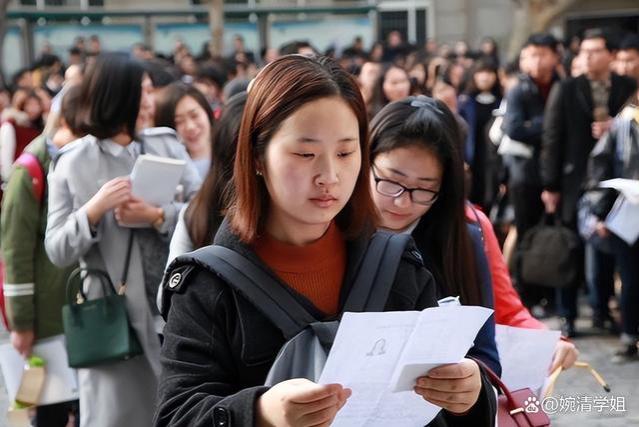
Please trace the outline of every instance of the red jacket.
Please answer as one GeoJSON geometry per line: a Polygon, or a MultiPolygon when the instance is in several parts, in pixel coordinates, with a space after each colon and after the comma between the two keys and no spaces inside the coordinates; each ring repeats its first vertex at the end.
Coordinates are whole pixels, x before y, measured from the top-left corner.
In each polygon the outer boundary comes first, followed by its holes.
{"type": "Polygon", "coordinates": [[[543,323],[533,317],[523,304],[517,292],[513,287],[510,275],[491,223],[484,213],[477,209],[472,208],[468,203],[466,206],[466,215],[469,220],[476,222],[478,218],[484,239],[484,245],[489,265],[493,287],[495,314],[495,323],[509,326],[534,329],[548,329],[543,323]]]}
{"type": "Polygon", "coordinates": [[[5,121],[9,123],[13,126],[15,132],[16,144],[14,158],[15,161],[20,155],[23,151],[26,146],[34,139],[42,133],[42,129],[36,128],[37,127],[26,126],[19,124],[13,119],[9,119],[5,121]]]}

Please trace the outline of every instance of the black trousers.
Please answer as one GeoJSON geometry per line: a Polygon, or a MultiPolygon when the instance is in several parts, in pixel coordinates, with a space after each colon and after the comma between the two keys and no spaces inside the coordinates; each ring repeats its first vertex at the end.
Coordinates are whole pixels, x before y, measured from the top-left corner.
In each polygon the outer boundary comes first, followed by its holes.
{"type": "Polygon", "coordinates": [[[39,406],[36,408],[35,427],[66,427],[69,420],[69,414],[72,413],[75,418],[74,426],[79,427],[79,401],[64,402],[56,404],[39,406]]]}

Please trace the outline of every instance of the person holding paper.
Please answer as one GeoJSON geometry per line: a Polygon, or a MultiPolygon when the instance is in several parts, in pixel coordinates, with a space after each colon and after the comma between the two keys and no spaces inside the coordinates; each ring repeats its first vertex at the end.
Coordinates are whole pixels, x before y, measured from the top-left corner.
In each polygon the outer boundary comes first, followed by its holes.
{"type": "MultiPolygon", "coordinates": [[[[44,233],[47,221],[47,202],[42,192],[42,199],[38,198],[32,176],[25,166],[19,165],[14,170],[10,177],[2,203],[2,219],[1,223],[2,251],[5,271],[4,293],[9,323],[11,343],[17,352],[25,358],[29,357],[37,340],[61,334],[62,330],[61,310],[65,300],[65,287],[67,278],[75,266],[59,268],[51,263],[44,249],[44,233]]],[[[25,148],[25,152],[33,156],[44,173],[48,167],[55,152],[82,134],[74,126],[80,91],[78,86],[71,86],[67,90],[62,101],[58,123],[49,126],[54,131],[49,135],[44,134],[34,140],[25,148]]],[[[38,406],[36,410],[35,426],[66,427],[71,412],[77,412],[77,401],[38,406]]],[[[45,360],[45,364],[51,364],[54,360],[45,360]]],[[[51,116],[48,120],[55,121],[56,117],[51,116]]],[[[47,186],[45,181],[39,185],[47,186]]]]}
{"type": "MultiPolygon", "coordinates": [[[[284,289],[304,303],[317,319],[332,319],[340,314],[342,290],[352,285],[348,281],[375,228],[376,211],[370,196],[366,108],[355,80],[330,59],[288,55],[272,62],[260,72],[250,88],[240,130],[233,180],[236,190],[227,218],[216,234],[215,243],[239,253],[276,279],[284,289]]],[[[261,426],[328,426],[346,402],[351,392],[339,384],[320,385],[303,379],[286,380],[270,387],[263,386],[269,369],[284,340],[282,333],[252,304],[217,275],[201,267],[191,265],[169,272],[164,291],[170,294],[171,305],[168,313],[162,357],[163,372],[155,421],[156,426],[256,425],[261,426]]],[[[456,384],[462,387],[450,397],[439,397],[444,409],[429,426],[493,425],[496,407],[494,391],[475,362],[465,361],[441,370],[438,384],[456,384]],[[451,381],[458,375],[462,381],[451,381]]],[[[431,275],[420,260],[414,245],[410,244],[404,252],[385,307],[386,311],[420,310],[436,305],[435,288],[431,275]]]]}
{"type": "MultiPolygon", "coordinates": [[[[411,234],[423,256],[427,267],[433,272],[438,285],[438,297],[460,296],[462,304],[483,306],[493,308],[492,286],[480,234],[476,227],[470,230],[465,218],[464,207],[465,202],[463,162],[458,149],[461,145],[459,129],[453,115],[443,102],[419,95],[389,104],[376,115],[371,123],[371,189],[383,228],[394,232],[411,234]]],[[[494,338],[494,316],[491,316],[479,333],[470,354],[481,359],[499,375],[500,371],[499,359],[494,338]]]]}
{"type": "MultiPolygon", "coordinates": [[[[135,231],[128,267],[126,297],[129,320],[144,350],[144,356],[115,363],[78,370],[81,412],[81,427],[150,426],[156,397],[160,346],[154,316],[157,312],[155,297],[158,279],[149,280],[148,272],[163,269],[163,261],[155,249],[165,246],[183,203],[171,202],[162,206],[154,206],[131,195],[131,184],[127,176],[141,153],[187,161],[188,155],[171,130],[164,128],[136,132],[136,124],[140,106],[149,102],[151,83],[142,66],[136,62],[116,55],[102,55],[88,71],[81,87],[77,126],[88,135],[64,147],[53,164],[49,176],[49,209],[45,243],[47,254],[55,265],[66,266],[79,262],[82,266],[106,271],[115,285],[121,282],[126,262],[128,244],[132,231],[120,224],[145,223],[152,227],[135,231]]],[[[181,179],[184,200],[189,200],[199,188],[200,179],[188,161],[181,179]]],[[[88,298],[101,295],[100,284],[91,277],[85,281],[88,298]]]]}
{"type": "MultiPolygon", "coordinates": [[[[608,131],[613,117],[619,112],[628,98],[636,89],[636,81],[610,72],[610,66],[613,60],[614,42],[610,35],[601,29],[594,28],[584,32],[579,57],[583,57],[584,73],[576,77],[567,78],[555,85],[551,91],[546,105],[540,154],[539,171],[544,189],[541,196],[546,212],[560,218],[563,225],[577,232],[577,203],[582,193],[587,171],[588,156],[599,138],[608,131]]],[[[613,288],[613,266],[609,256],[592,245],[585,245],[586,282],[593,295],[611,293],[613,288]]],[[[577,278],[572,286],[557,288],[556,293],[557,310],[562,322],[562,332],[570,338],[576,335],[575,322],[578,314],[577,297],[582,278],[577,278]]],[[[603,327],[610,318],[607,308],[600,300],[598,305],[601,310],[596,310],[593,317],[593,327],[603,327]]]]}
{"type": "MultiPolygon", "coordinates": [[[[616,178],[639,180],[639,110],[636,106],[639,102],[639,93],[635,93],[628,105],[613,121],[610,131],[599,140],[589,157],[587,179],[588,197],[594,193],[602,195],[591,208],[591,212],[596,218],[594,232],[601,241],[607,245],[621,276],[622,284],[620,305],[622,326],[621,345],[613,357],[613,361],[620,362],[639,359],[637,345],[639,341],[639,262],[639,240],[631,244],[609,231],[605,222],[616,198],[621,197],[616,190],[598,188],[601,181],[616,178]]],[[[624,203],[631,203],[627,199],[624,203]]]]}
{"type": "MultiPolygon", "coordinates": [[[[453,126],[440,103],[424,97],[407,99],[388,107],[372,123],[371,147],[374,169],[378,164],[375,159],[380,159],[378,176],[372,182],[374,198],[382,219],[382,226],[396,232],[410,232],[425,257],[443,277],[438,283],[452,283],[453,287],[447,291],[469,301],[466,289],[474,290],[473,279],[463,278],[471,273],[481,277],[482,298],[473,300],[474,304],[492,307],[494,298],[495,321],[511,326],[533,328],[546,328],[543,324],[532,317],[514,289],[490,222],[481,211],[476,210],[468,203],[464,204],[463,190],[454,186],[454,177],[464,176],[461,167],[450,160],[455,149],[461,143],[453,141],[454,135],[450,130],[453,126]],[[457,268],[446,267],[445,260],[458,259],[463,255],[446,254],[441,247],[455,248],[459,243],[445,243],[447,238],[455,234],[449,230],[454,227],[454,217],[448,212],[458,212],[459,229],[469,233],[465,238],[473,244],[471,254],[463,261],[456,261],[457,268]],[[437,189],[437,194],[430,204],[417,203],[402,194],[401,186],[412,186],[414,180],[417,195],[431,195],[437,189]],[[382,178],[383,171],[389,172],[382,178]],[[449,159],[447,163],[439,159],[449,159]]],[[[492,346],[494,342],[494,326],[485,326],[475,344],[485,343],[484,348],[473,349],[488,365],[495,364],[496,351],[492,346]]],[[[573,343],[562,341],[556,347],[552,368],[562,365],[566,369],[573,365],[579,354],[573,343]]]]}

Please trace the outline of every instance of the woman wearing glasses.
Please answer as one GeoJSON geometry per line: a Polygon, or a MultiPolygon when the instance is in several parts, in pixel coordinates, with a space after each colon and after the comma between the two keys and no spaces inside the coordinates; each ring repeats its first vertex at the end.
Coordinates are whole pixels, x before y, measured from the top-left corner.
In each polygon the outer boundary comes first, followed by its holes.
{"type": "MultiPolygon", "coordinates": [[[[373,198],[380,215],[382,227],[395,232],[411,233],[438,285],[440,296],[459,295],[463,304],[494,306],[497,323],[511,326],[546,330],[545,325],[534,318],[524,306],[514,288],[490,223],[484,214],[475,210],[465,202],[463,181],[464,175],[460,151],[459,129],[449,110],[439,101],[420,96],[389,104],[372,120],[371,149],[371,181],[373,198]]],[[[562,338],[556,345],[550,372],[561,366],[566,369],[574,365],[579,353],[574,344],[562,338]]],[[[475,343],[480,352],[493,358],[494,327],[487,322],[475,343]]]]}
{"type": "MultiPolygon", "coordinates": [[[[455,117],[443,103],[424,96],[416,96],[388,104],[373,118],[371,125],[371,191],[383,228],[394,232],[411,234],[423,256],[425,264],[435,276],[438,287],[438,297],[459,296],[463,305],[480,305],[493,308],[492,285],[479,229],[467,223],[464,211],[465,203],[463,160],[460,152],[461,138],[455,117]]],[[[494,338],[495,322],[492,316],[481,329],[469,354],[483,361],[500,375],[499,359],[494,338]]]]}

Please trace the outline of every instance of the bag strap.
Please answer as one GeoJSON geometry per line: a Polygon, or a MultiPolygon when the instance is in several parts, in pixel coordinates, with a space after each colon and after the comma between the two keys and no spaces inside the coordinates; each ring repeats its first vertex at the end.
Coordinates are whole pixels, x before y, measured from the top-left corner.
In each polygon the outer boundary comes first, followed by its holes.
{"type": "Polygon", "coordinates": [[[360,266],[352,288],[347,298],[343,311],[356,312],[376,312],[383,311],[395,278],[398,267],[405,248],[411,237],[407,234],[397,234],[386,232],[376,232],[371,238],[363,260],[360,266]]]}
{"type": "Polygon", "coordinates": [[[502,381],[498,375],[482,361],[477,358],[473,357],[468,357],[474,361],[483,369],[492,385],[498,389],[506,397],[508,404],[508,411],[510,412],[518,409],[518,406],[508,387],[502,381]]]}
{"type": "Polygon", "coordinates": [[[132,250],[134,235],[133,230],[130,230],[129,233],[128,243],[125,261],[123,272],[121,277],[119,286],[118,290],[118,294],[123,295],[126,291],[130,261],[132,250]]]}
{"type": "Polygon", "coordinates": [[[310,324],[317,321],[285,288],[266,272],[242,255],[228,248],[216,245],[199,249],[192,253],[192,257],[213,271],[232,287],[239,292],[277,327],[283,334],[287,340],[294,336],[310,324]]]}
{"type": "Polygon", "coordinates": [[[31,176],[34,195],[38,203],[42,204],[45,188],[46,186],[44,170],[38,158],[33,154],[24,150],[16,160],[14,164],[24,167],[31,176]]]}
{"type": "MultiPolygon", "coordinates": [[[[118,290],[118,294],[123,295],[125,294],[127,286],[129,268],[130,266],[130,262],[134,237],[134,230],[130,229],[124,266],[120,281],[118,290]]],[[[140,139],[140,155],[145,154],[145,147],[143,139],[140,139]]]]}
{"type": "MultiPolygon", "coordinates": [[[[282,332],[286,339],[290,339],[309,325],[318,321],[297,299],[266,272],[242,255],[226,247],[214,245],[199,249],[190,254],[190,258],[214,272],[241,294],[274,324],[282,332]]],[[[372,238],[367,249],[352,288],[347,298],[343,311],[383,311],[402,256],[407,243],[410,239],[409,235],[378,232],[372,238]]]]}
{"type": "Polygon", "coordinates": [[[73,299],[74,282],[78,277],[80,280],[80,285],[78,290],[79,298],[82,302],[88,299],[82,288],[82,281],[90,276],[99,277],[101,284],[104,297],[105,296],[116,293],[115,289],[108,274],[104,270],[77,267],[72,271],[67,279],[66,288],[67,303],[71,306],[75,305],[73,299]]]}

